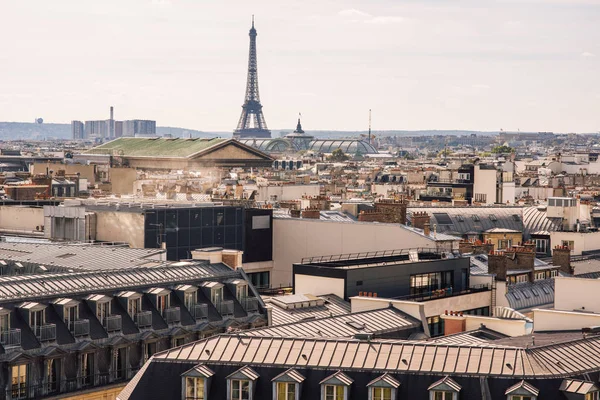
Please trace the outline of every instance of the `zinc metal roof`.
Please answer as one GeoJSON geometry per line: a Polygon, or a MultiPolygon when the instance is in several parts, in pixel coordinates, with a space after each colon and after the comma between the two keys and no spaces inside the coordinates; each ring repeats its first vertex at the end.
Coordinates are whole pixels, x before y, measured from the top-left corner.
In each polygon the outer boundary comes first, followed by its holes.
{"type": "Polygon", "coordinates": [[[400,386],[400,382],[388,373],[386,373],[376,378],[367,384],[367,386],[371,386],[381,381],[385,382],[388,385],[392,387],[397,388],[400,386]]]}
{"type": "Polygon", "coordinates": [[[558,218],[547,218],[547,207],[542,207],[533,206],[523,208],[524,228],[524,234],[528,236],[535,233],[540,234],[544,234],[550,232],[562,230],[562,221],[558,218]]]}
{"type": "Polygon", "coordinates": [[[594,391],[598,391],[599,389],[593,382],[574,379],[564,379],[559,390],[565,392],[579,394],[584,395],[590,392],[594,391]]]}
{"type": "Polygon", "coordinates": [[[46,269],[53,270],[61,269],[78,271],[89,270],[97,270],[120,269],[144,266],[145,267],[163,264],[157,259],[165,251],[161,249],[140,249],[117,246],[103,246],[82,244],[30,243],[8,243],[0,242],[0,260],[17,263],[28,263],[44,265],[46,269]]]}
{"type": "Polygon", "coordinates": [[[0,276],[0,302],[9,302],[48,297],[64,297],[77,294],[92,294],[104,291],[115,291],[132,287],[187,282],[222,277],[229,277],[238,276],[239,272],[233,271],[224,264],[209,264],[205,262],[198,262],[190,265],[178,266],[166,266],[154,268],[142,268],[92,272],[5,276],[0,276]]]}
{"type": "Polygon", "coordinates": [[[394,308],[387,308],[377,310],[367,311],[307,321],[294,322],[286,325],[282,325],[245,331],[239,334],[246,336],[259,336],[263,337],[267,336],[280,337],[352,337],[358,333],[363,333],[379,334],[404,330],[421,326],[421,322],[409,316],[394,308]]]}
{"type": "Polygon", "coordinates": [[[318,297],[326,302],[321,306],[317,306],[304,308],[284,309],[279,306],[268,298],[263,298],[266,304],[272,305],[272,316],[273,326],[287,324],[304,320],[322,318],[347,314],[351,313],[350,303],[345,301],[336,295],[324,295],[318,297]]]}
{"type": "Polygon", "coordinates": [[[571,340],[567,342],[527,348],[500,346],[490,347],[463,345],[441,345],[426,343],[415,343],[399,340],[377,340],[363,341],[354,339],[253,337],[237,335],[219,335],[155,354],[151,362],[192,362],[212,364],[236,364],[296,368],[323,368],[345,370],[371,370],[379,372],[402,373],[417,372],[436,375],[445,374],[459,375],[516,377],[521,379],[538,378],[567,377],[600,370],[600,336],[571,340]]]}
{"type": "Polygon", "coordinates": [[[541,306],[553,304],[554,302],[554,279],[544,279],[532,282],[526,282],[507,285],[507,292],[505,296],[509,303],[510,307],[516,310],[523,310],[541,306]]]}
{"type": "Polygon", "coordinates": [[[156,157],[168,157],[187,158],[199,152],[226,141],[228,139],[217,138],[207,139],[203,138],[193,139],[148,138],[129,138],[119,138],[95,147],[83,153],[86,154],[103,154],[127,156],[156,157]]]}
{"type": "Polygon", "coordinates": [[[523,222],[522,207],[507,206],[497,207],[479,207],[475,206],[463,207],[436,207],[409,207],[407,210],[407,219],[412,222],[412,216],[414,212],[427,212],[430,216],[431,231],[433,231],[434,224],[437,225],[437,232],[451,234],[460,235],[476,233],[481,233],[490,229],[499,228],[507,229],[522,232],[524,227],[523,222]],[[496,217],[493,220],[490,216],[496,217]]]}
{"type": "Polygon", "coordinates": [[[539,390],[527,382],[523,380],[510,387],[506,390],[505,395],[508,395],[517,391],[520,389],[534,396],[538,396],[539,392],[539,390]]]}

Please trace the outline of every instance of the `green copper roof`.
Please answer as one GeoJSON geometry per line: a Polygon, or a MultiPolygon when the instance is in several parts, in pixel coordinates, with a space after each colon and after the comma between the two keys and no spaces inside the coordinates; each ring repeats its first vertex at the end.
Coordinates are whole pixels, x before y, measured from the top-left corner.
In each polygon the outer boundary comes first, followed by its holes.
{"type": "Polygon", "coordinates": [[[88,150],[85,154],[104,154],[118,156],[145,157],[178,157],[185,158],[227,140],[220,138],[206,139],[200,138],[196,139],[144,138],[119,138],[88,150]]]}

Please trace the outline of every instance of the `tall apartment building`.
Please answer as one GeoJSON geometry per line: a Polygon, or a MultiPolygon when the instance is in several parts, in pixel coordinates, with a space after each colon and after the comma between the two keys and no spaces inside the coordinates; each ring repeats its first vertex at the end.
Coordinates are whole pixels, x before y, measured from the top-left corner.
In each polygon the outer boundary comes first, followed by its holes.
{"type": "Polygon", "coordinates": [[[108,120],[97,120],[95,121],[85,121],[85,138],[88,139],[104,138],[108,137],[109,131],[109,125],[108,120]]]}
{"type": "Polygon", "coordinates": [[[76,140],[79,139],[84,139],[85,137],[85,130],[83,122],[75,120],[73,120],[71,124],[72,132],[72,138],[76,140]]]}
{"type": "Polygon", "coordinates": [[[156,135],[156,121],[150,120],[139,120],[129,120],[123,121],[123,136],[127,136],[132,137],[139,135],[156,135]]]}

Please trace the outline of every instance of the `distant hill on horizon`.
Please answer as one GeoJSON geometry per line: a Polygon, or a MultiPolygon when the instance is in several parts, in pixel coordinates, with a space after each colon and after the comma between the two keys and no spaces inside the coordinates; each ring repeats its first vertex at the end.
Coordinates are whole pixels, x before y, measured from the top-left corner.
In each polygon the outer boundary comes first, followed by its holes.
{"type": "MultiPolygon", "coordinates": [[[[71,139],[71,125],[62,123],[45,123],[41,124],[24,122],[0,122],[0,139],[5,141],[26,139],[35,140],[66,140],[71,139]]],[[[380,130],[372,131],[373,135],[380,137],[385,136],[416,136],[455,135],[462,136],[474,134],[481,136],[490,136],[499,134],[499,131],[483,131],[461,130],[451,129],[453,130],[380,130]]],[[[175,137],[219,137],[228,138],[232,136],[232,131],[202,131],[186,128],[157,126],[157,135],[162,136],[171,135],[175,137]]],[[[368,134],[368,131],[307,130],[306,133],[317,138],[342,138],[357,137],[368,134]]],[[[294,131],[289,129],[272,129],[272,138],[278,138],[294,131]]],[[[503,132],[507,133],[538,133],[536,132],[503,132]]]]}

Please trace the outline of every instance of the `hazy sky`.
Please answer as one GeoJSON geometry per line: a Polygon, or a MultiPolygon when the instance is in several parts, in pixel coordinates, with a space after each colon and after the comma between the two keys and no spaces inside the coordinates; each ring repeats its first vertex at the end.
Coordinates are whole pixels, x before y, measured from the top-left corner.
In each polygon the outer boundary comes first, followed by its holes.
{"type": "Polygon", "coordinates": [[[0,0],[0,121],[31,121],[40,116],[48,122],[107,118],[109,105],[115,105],[116,119],[156,119],[158,124],[212,131],[232,131],[238,122],[245,89],[248,49],[248,33],[252,13],[256,15],[260,93],[267,124],[271,129],[294,128],[298,112],[302,112],[305,129],[359,130],[368,129],[368,109],[373,108],[373,129],[432,129],[515,130],[569,132],[592,132],[600,130],[600,0],[294,0],[0,0]]]}

